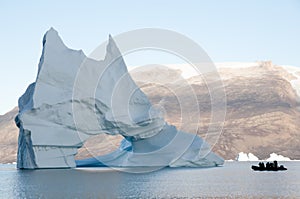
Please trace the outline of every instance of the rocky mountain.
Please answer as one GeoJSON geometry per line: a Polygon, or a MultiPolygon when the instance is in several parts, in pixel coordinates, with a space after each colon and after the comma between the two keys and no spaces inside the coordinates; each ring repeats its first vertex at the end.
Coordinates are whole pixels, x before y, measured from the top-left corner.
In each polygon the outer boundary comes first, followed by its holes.
{"type": "Polygon", "coordinates": [[[4,115],[0,115],[0,163],[9,163],[16,162],[17,153],[18,133],[18,129],[15,124],[14,119],[18,112],[18,108],[16,107],[4,115]]]}
{"type": "MultiPolygon", "coordinates": [[[[297,94],[299,82],[299,68],[293,67],[277,66],[269,62],[258,62],[247,64],[224,64],[218,67],[218,71],[222,79],[226,95],[226,115],[222,132],[217,142],[212,142],[214,151],[226,159],[234,159],[240,151],[254,154],[261,159],[266,159],[273,152],[295,159],[300,159],[300,126],[299,97],[297,94]]],[[[187,79],[179,79],[171,83],[179,85],[173,86],[162,84],[155,79],[159,84],[143,84],[147,74],[149,79],[152,78],[151,73],[147,72],[143,75],[138,72],[132,75],[138,81],[144,91],[150,98],[153,104],[158,104],[164,108],[167,121],[177,126],[184,125],[180,123],[182,113],[179,107],[189,107],[182,111],[188,111],[194,113],[195,117],[199,116],[199,128],[197,133],[203,138],[207,137],[207,130],[210,124],[211,110],[211,101],[209,92],[201,76],[194,76],[187,79]],[[196,106],[192,104],[190,99],[192,95],[188,86],[192,87],[198,100],[200,111],[197,111],[196,106]],[[166,88],[180,88],[176,90],[175,95],[166,88]],[[176,99],[179,95],[183,99],[179,105],[176,99]],[[184,80],[188,82],[188,84],[184,84],[184,80]]],[[[164,78],[161,72],[159,79],[167,79],[170,73],[166,73],[164,78]]],[[[193,127],[196,124],[188,124],[193,127]]],[[[192,129],[186,131],[192,132],[192,129]]]]}
{"type": "MultiPolygon", "coordinates": [[[[239,152],[252,153],[261,159],[269,158],[269,154],[274,152],[292,159],[300,159],[300,112],[299,93],[300,69],[296,67],[280,66],[275,65],[270,62],[247,63],[236,63],[217,64],[218,71],[225,87],[215,89],[224,89],[226,96],[226,115],[221,133],[210,131],[211,135],[216,133],[216,139],[208,140],[213,147],[213,151],[227,159],[234,159],[239,152]]],[[[149,97],[154,107],[160,109],[167,121],[181,129],[196,133],[205,138],[211,136],[206,133],[211,123],[211,96],[206,86],[211,82],[205,82],[201,75],[185,75],[186,71],[178,67],[170,66],[166,67],[157,65],[131,70],[132,77],[149,97]],[[186,110],[197,119],[195,123],[184,123],[184,114],[186,110]],[[198,104],[194,103],[195,95],[198,104]],[[195,126],[200,127],[195,131],[195,126]]],[[[13,121],[14,117],[17,113],[17,107],[4,115],[0,116],[0,163],[16,162],[18,130],[13,121]]],[[[96,155],[105,154],[117,148],[119,142],[122,138],[118,136],[99,135],[89,139],[81,149],[76,157],[80,159],[96,155]]],[[[214,103],[224,100],[216,98],[214,103]]],[[[203,74],[209,76],[215,74],[203,74]]],[[[218,110],[213,114],[219,114],[218,110]]]]}

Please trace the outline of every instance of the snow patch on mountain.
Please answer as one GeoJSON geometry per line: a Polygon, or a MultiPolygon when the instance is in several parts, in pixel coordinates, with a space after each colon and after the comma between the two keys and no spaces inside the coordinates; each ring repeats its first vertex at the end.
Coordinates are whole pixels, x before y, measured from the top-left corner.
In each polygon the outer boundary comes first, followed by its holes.
{"type": "MultiPolygon", "coordinates": [[[[206,72],[209,71],[213,71],[216,69],[230,69],[247,68],[257,66],[259,66],[260,62],[222,62],[218,63],[210,63],[204,64],[206,63],[196,64],[164,64],[162,65],[173,70],[181,71],[181,74],[182,78],[187,79],[192,78],[190,77],[198,76],[199,74],[203,75],[202,72],[204,71],[198,71],[197,65],[201,66],[202,68],[207,66],[207,68],[206,72]]],[[[146,65],[144,66],[131,66],[129,67],[129,71],[132,71],[138,68],[139,67],[147,67],[150,65],[146,65]]]]}
{"type": "Polygon", "coordinates": [[[280,66],[287,71],[295,77],[295,79],[291,80],[290,81],[291,84],[293,88],[296,92],[299,98],[298,100],[300,101],[300,67],[291,66],[287,65],[282,65],[284,66],[280,66]]]}

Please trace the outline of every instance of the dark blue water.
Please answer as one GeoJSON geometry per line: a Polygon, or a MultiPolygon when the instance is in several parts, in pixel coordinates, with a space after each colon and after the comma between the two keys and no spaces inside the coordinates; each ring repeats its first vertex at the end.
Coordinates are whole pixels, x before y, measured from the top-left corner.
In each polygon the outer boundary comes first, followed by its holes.
{"type": "Polygon", "coordinates": [[[295,198],[300,198],[300,162],[286,162],[282,163],[289,169],[287,171],[273,172],[256,172],[249,169],[252,163],[246,162],[226,162],[223,167],[201,169],[181,168],[174,169],[168,168],[154,172],[138,174],[128,173],[107,168],[56,169],[46,170],[20,170],[14,169],[15,165],[0,165],[0,198],[194,198],[205,197],[262,198],[280,197],[295,198]]]}

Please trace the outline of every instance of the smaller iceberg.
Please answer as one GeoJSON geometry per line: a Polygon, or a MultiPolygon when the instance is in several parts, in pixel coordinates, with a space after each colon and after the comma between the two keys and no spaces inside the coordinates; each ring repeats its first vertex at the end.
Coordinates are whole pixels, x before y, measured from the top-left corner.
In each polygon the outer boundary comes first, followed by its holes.
{"type": "Polygon", "coordinates": [[[291,161],[291,159],[287,157],[285,157],[281,155],[279,155],[275,153],[271,153],[270,156],[266,161],[276,161],[274,160],[281,161],[291,161]]]}
{"type": "MultiPolygon", "coordinates": [[[[253,154],[251,153],[247,153],[249,154],[242,152],[240,152],[237,156],[235,160],[238,161],[260,161],[260,159],[253,154]]],[[[263,161],[267,161],[271,162],[276,161],[291,161],[291,159],[287,157],[285,157],[281,155],[279,155],[275,153],[271,153],[269,158],[265,160],[261,160],[263,161]]]]}
{"type": "Polygon", "coordinates": [[[250,153],[247,153],[249,154],[242,152],[240,152],[236,158],[237,161],[259,161],[258,156],[257,158],[254,154],[250,153]]]}

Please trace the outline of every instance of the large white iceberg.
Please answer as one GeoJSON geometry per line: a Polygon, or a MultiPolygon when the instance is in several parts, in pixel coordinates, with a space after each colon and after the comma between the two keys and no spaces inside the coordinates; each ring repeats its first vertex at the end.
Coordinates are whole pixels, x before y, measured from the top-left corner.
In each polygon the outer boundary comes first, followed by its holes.
{"type": "Polygon", "coordinates": [[[180,131],[165,122],[159,111],[154,109],[146,96],[137,86],[128,73],[127,68],[119,50],[110,36],[105,59],[98,61],[86,57],[82,51],[71,50],[65,46],[55,29],[51,28],[45,35],[43,39],[43,50],[39,65],[36,81],[27,87],[27,91],[19,98],[19,113],[15,120],[20,130],[19,134],[17,167],[29,169],[40,168],[69,168],[76,167],[75,157],[78,148],[82,147],[85,140],[92,136],[103,133],[114,135],[119,134],[125,137],[118,150],[110,154],[85,160],[77,161],[77,166],[98,166],[102,165],[123,167],[140,166],[191,166],[195,167],[204,166],[215,166],[223,164],[224,160],[211,151],[209,145],[198,136],[180,131]]]}

